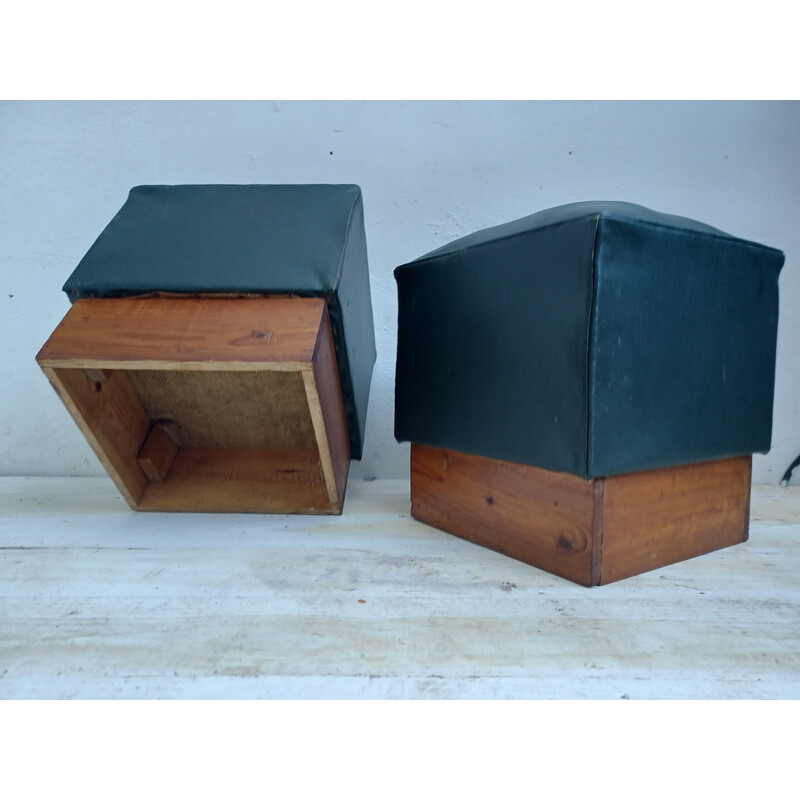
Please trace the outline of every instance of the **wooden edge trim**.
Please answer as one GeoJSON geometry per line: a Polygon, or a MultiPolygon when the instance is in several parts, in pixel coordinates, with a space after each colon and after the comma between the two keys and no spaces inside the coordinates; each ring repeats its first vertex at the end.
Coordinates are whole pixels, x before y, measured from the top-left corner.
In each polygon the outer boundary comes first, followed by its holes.
{"type": "Polygon", "coordinates": [[[313,354],[311,370],[304,371],[303,376],[309,408],[317,442],[321,466],[332,505],[340,511],[343,505],[350,460],[350,445],[338,368],[333,343],[333,335],[327,310],[324,309],[313,354]]]}
{"type": "Polygon", "coordinates": [[[747,457],[748,460],[746,472],[746,498],[744,511],[743,528],[743,535],[742,542],[748,541],[749,537],[749,530],[750,510],[752,486],[752,454],[747,457]]]}
{"type": "Polygon", "coordinates": [[[590,585],[600,585],[602,581],[602,544],[604,524],[604,497],[605,479],[601,477],[593,479],[593,515],[591,536],[592,542],[591,579],[590,585]]]}
{"type": "Polygon", "coordinates": [[[322,471],[331,504],[337,506],[339,500],[333,463],[326,430],[324,418],[314,373],[310,368],[302,372],[308,405],[316,439],[322,471]]]}
{"type": "Polygon", "coordinates": [[[147,369],[150,362],[162,362],[175,369],[177,364],[198,364],[210,369],[219,369],[219,361],[230,365],[239,362],[261,365],[272,362],[294,363],[310,361],[326,302],[324,298],[312,297],[257,298],[249,299],[195,297],[191,298],[156,298],[144,301],[134,298],[80,298],[75,301],[38,353],[37,360],[42,365],[82,368],[87,361],[90,368],[107,363],[123,368],[137,362],[147,369]]]}
{"type": "Polygon", "coordinates": [[[108,371],[116,369],[168,370],[182,371],[300,371],[309,369],[309,361],[275,361],[253,362],[216,361],[202,362],[193,361],[141,360],[134,358],[123,360],[116,360],[85,358],[55,359],[37,356],[37,363],[43,368],[98,370],[108,371]]]}
{"type": "Polygon", "coordinates": [[[350,439],[338,364],[334,344],[333,332],[328,311],[326,306],[323,313],[313,359],[313,369],[327,435],[336,484],[340,511],[344,502],[351,459],[350,439]]]}

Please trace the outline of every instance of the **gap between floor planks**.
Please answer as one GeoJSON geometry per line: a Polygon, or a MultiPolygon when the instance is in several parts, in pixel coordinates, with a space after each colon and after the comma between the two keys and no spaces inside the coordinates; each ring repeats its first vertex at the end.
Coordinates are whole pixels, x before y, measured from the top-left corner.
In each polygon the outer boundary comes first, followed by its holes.
{"type": "Polygon", "coordinates": [[[660,697],[800,698],[800,488],[754,487],[750,539],[748,543],[604,587],[586,589],[410,520],[407,481],[351,481],[343,517],[139,514],[129,511],[108,479],[4,478],[0,488],[0,697],[524,697],[629,698],[660,697]]]}

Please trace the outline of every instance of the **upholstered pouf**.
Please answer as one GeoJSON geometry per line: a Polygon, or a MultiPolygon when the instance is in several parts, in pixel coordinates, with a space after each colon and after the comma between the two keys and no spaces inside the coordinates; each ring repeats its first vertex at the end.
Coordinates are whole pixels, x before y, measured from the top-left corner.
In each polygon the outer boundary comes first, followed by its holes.
{"type": "Polygon", "coordinates": [[[551,209],[464,237],[395,270],[399,302],[395,436],[411,443],[411,513],[421,521],[585,585],[604,584],[746,540],[748,533],[751,453],[768,451],[771,439],[779,274],[785,258],[779,250],[742,240],[700,223],[621,202],[582,202],[551,209]]]}
{"type": "Polygon", "coordinates": [[[73,305],[36,358],[124,497],[133,508],[147,510],[341,513],[350,460],[361,456],[375,350],[361,191],[354,185],[188,185],[136,187],[63,286],[73,305]]]}

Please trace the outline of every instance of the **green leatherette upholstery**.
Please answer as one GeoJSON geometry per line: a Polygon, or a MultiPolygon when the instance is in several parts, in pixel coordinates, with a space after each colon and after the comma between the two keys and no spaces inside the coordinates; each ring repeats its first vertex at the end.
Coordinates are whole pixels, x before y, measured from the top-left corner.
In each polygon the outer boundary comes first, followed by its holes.
{"type": "Polygon", "coordinates": [[[399,303],[395,438],[571,473],[590,478],[765,451],[770,448],[778,310],[778,278],[785,256],[778,250],[736,238],[700,223],[625,203],[587,202],[558,207],[462,238],[395,270],[399,303]]]}
{"type": "Polygon", "coordinates": [[[157,292],[290,294],[327,298],[350,436],[352,458],[361,458],[371,376],[376,356],[361,191],[356,185],[179,185],[133,187],[125,204],[91,247],[63,287],[72,301],[81,297],[119,297],[157,292]]]}

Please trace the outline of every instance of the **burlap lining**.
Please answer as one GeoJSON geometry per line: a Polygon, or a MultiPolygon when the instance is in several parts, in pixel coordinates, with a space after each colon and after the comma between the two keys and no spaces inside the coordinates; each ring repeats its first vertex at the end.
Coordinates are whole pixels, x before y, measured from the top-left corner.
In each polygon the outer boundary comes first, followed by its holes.
{"type": "Polygon", "coordinates": [[[208,447],[286,449],[306,450],[317,448],[302,377],[299,372],[271,371],[191,371],[129,370],[128,377],[152,423],[164,428],[179,447],[203,448],[208,447]]]}

